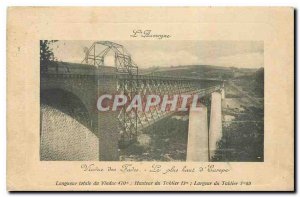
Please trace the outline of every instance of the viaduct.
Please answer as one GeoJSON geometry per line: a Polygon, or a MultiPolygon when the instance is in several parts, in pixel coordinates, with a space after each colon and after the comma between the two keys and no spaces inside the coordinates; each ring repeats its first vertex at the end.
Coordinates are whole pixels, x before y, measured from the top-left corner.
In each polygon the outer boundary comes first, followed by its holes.
{"type": "Polygon", "coordinates": [[[97,110],[97,99],[104,94],[123,94],[129,96],[138,94],[143,96],[151,94],[162,95],[187,94],[198,94],[199,98],[210,97],[211,105],[209,117],[207,108],[204,104],[199,105],[201,110],[189,112],[189,127],[187,151],[187,161],[209,161],[217,147],[216,146],[217,142],[222,136],[221,105],[221,101],[224,96],[224,81],[216,79],[203,79],[166,77],[139,74],[138,67],[131,58],[131,56],[122,45],[107,41],[100,41],[94,43],[87,52],[82,64],[78,64],[62,62],[50,62],[45,65],[41,65],[40,89],[41,103],[47,102],[50,96],[56,95],[56,99],[67,99],[66,103],[74,102],[81,109],[73,113],[82,114],[87,118],[79,120],[98,138],[98,159],[102,161],[119,161],[119,149],[135,141],[141,130],[172,114],[173,113],[168,111],[162,112],[155,108],[152,109],[148,112],[141,112],[134,110],[127,112],[123,109],[116,111],[109,111],[101,112],[97,110]],[[104,65],[104,58],[109,53],[114,53],[114,67],[108,67],[104,65]],[[104,50],[97,51],[97,45],[104,46],[104,50]]]}

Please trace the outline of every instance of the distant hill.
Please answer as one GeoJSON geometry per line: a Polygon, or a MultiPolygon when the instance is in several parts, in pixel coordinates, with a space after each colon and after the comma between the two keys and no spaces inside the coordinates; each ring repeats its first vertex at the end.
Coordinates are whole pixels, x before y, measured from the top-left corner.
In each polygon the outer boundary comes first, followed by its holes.
{"type": "Polygon", "coordinates": [[[239,85],[245,90],[249,91],[252,95],[253,96],[263,98],[264,96],[264,68],[258,68],[260,69],[256,69],[255,72],[254,72],[250,74],[237,77],[234,79],[235,83],[239,85]]]}
{"type": "Polygon", "coordinates": [[[264,68],[261,68],[257,70],[253,76],[253,80],[252,81],[256,94],[261,97],[264,97],[264,68]]]}
{"type": "Polygon", "coordinates": [[[225,67],[206,65],[180,65],[182,66],[160,67],[153,67],[145,69],[140,69],[140,73],[146,75],[166,76],[183,77],[204,78],[209,78],[228,79],[242,76],[246,75],[250,75],[254,73],[257,69],[240,68],[230,67],[225,67]]]}

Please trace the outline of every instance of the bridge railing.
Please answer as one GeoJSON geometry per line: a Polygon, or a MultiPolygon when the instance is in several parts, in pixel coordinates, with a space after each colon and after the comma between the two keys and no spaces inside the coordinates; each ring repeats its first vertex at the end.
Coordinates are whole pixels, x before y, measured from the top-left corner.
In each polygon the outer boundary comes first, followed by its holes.
{"type": "Polygon", "coordinates": [[[121,74],[117,76],[119,77],[117,78],[124,79],[129,79],[129,78],[137,80],[144,80],[142,79],[149,80],[163,80],[180,81],[215,81],[221,82],[225,81],[223,79],[209,78],[200,78],[190,77],[172,76],[164,76],[146,75],[136,75],[130,76],[127,74],[121,74]]]}

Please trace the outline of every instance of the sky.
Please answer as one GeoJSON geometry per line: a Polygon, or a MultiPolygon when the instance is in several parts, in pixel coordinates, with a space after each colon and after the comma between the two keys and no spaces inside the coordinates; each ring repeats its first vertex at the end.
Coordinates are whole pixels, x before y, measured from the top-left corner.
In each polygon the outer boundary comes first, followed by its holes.
{"type": "MultiPolygon", "coordinates": [[[[114,42],[123,45],[131,55],[135,63],[141,68],[147,68],[155,66],[166,67],[184,65],[211,65],[228,67],[249,68],[259,68],[264,66],[264,46],[263,41],[194,41],[182,40],[178,41],[164,40],[159,40],[155,41],[151,40],[139,40],[137,41],[112,41],[114,42]]],[[[94,41],[58,41],[52,45],[53,51],[56,58],[60,61],[79,63],[84,59],[84,48],[89,48],[94,41]]],[[[108,54],[105,63],[109,66],[113,66],[113,54],[112,52],[108,54]]],[[[104,49],[99,46],[96,50],[99,52],[104,49]]]]}

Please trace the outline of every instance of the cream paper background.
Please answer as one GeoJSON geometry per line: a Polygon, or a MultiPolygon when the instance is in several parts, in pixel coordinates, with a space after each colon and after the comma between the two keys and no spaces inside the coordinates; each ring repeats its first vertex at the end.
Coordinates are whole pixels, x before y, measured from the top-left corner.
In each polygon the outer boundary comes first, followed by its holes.
{"type": "Polygon", "coordinates": [[[161,190],[168,191],[187,190],[212,191],[229,190],[233,191],[246,190],[294,190],[294,184],[294,24],[294,10],[290,8],[243,7],[239,8],[211,7],[207,8],[195,7],[116,7],[96,8],[88,7],[82,8],[76,7],[10,7],[8,11],[7,34],[7,178],[7,189],[11,191],[28,190],[103,190],[161,190]],[[142,171],[133,173],[84,172],[81,168],[82,164],[93,164],[105,168],[110,166],[119,168],[124,162],[40,161],[39,156],[40,125],[39,82],[39,40],[137,40],[146,38],[135,38],[129,37],[134,29],[151,29],[153,33],[168,34],[172,36],[169,40],[264,40],[264,48],[265,95],[264,162],[191,163],[179,162],[125,162],[134,165],[142,171]],[[100,180],[115,181],[187,181],[252,181],[251,186],[191,186],[187,185],[171,186],[101,186],[57,186],[55,181],[102,181],[100,180]],[[165,168],[189,166],[194,167],[204,166],[211,164],[218,168],[227,168],[231,170],[227,173],[174,173],[170,174],[152,173],[143,171],[150,169],[153,164],[158,164],[165,168]]]}

